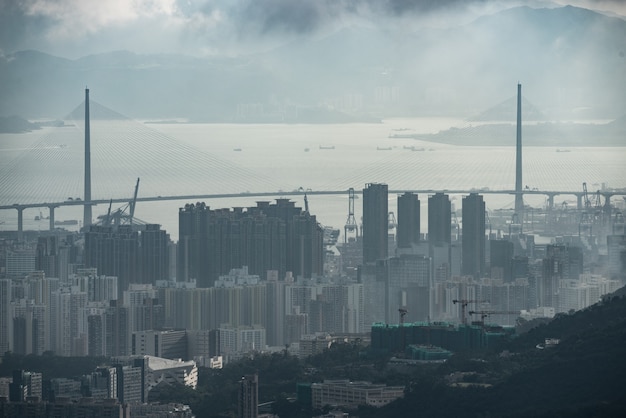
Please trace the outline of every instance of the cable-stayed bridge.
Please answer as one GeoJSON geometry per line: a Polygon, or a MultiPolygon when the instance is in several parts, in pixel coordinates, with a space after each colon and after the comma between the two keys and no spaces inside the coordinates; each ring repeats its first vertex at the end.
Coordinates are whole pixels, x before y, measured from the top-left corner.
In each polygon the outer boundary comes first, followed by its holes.
{"type": "MultiPolygon", "coordinates": [[[[181,141],[147,125],[122,116],[92,101],[91,112],[92,198],[89,203],[79,199],[83,196],[84,104],[65,118],[66,127],[47,128],[39,135],[30,133],[31,143],[4,149],[0,167],[0,209],[18,210],[18,219],[24,209],[37,207],[50,208],[52,227],[55,207],[128,202],[137,178],[142,178],[138,202],[245,197],[301,196],[303,187],[311,195],[347,194],[349,187],[359,191],[366,182],[388,183],[391,193],[410,191],[423,194],[439,192],[462,194],[474,192],[515,196],[514,186],[515,147],[453,147],[431,144],[415,153],[415,147],[401,146],[402,142],[388,138],[388,127],[375,125],[364,127],[345,125],[332,130],[322,126],[276,128],[256,125],[231,127],[219,126],[180,125],[194,141],[181,141]],[[390,147],[375,147],[383,141],[390,147]]],[[[525,184],[532,185],[522,191],[523,195],[541,195],[546,197],[548,206],[554,204],[555,195],[574,194],[580,207],[583,194],[580,185],[585,181],[598,184],[612,178],[623,178],[623,160],[619,153],[586,154],[584,158],[564,158],[576,153],[549,153],[545,150],[525,150],[524,168],[525,184]]],[[[601,192],[605,199],[615,195],[624,195],[624,191],[607,189],[601,192]]]]}

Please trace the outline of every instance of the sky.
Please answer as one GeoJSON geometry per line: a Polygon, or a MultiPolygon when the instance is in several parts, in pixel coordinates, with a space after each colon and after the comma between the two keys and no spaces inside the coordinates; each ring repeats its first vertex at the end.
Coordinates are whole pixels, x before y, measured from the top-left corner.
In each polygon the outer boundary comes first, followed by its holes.
{"type": "Polygon", "coordinates": [[[582,0],[562,1],[528,0],[524,1],[484,0],[0,0],[0,52],[5,55],[22,50],[32,49],[67,58],[74,59],[87,55],[118,50],[128,50],[138,53],[181,53],[193,56],[234,56],[265,51],[299,37],[320,37],[346,26],[374,26],[391,31],[412,31],[424,27],[444,27],[448,25],[467,23],[482,14],[488,14],[517,5],[528,5],[532,7],[554,7],[567,4],[626,16],[626,3],[622,0],[582,0]]]}

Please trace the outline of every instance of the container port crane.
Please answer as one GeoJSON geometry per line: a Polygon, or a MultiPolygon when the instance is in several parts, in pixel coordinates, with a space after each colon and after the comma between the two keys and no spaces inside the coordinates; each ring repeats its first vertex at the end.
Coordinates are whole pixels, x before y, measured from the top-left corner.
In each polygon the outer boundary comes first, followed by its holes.
{"type": "Polygon", "coordinates": [[[138,193],[140,178],[137,178],[133,196],[131,200],[124,206],[112,212],[112,204],[113,200],[111,198],[109,205],[108,210],[106,215],[98,217],[102,225],[107,226],[115,225],[118,226],[122,224],[133,225],[135,218],[134,216],[138,193]],[[125,213],[127,208],[130,213],[125,213]]]}
{"type": "Polygon", "coordinates": [[[350,188],[348,191],[349,207],[349,211],[345,226],[344,227],[344,242],[347,243],[348,241],[348,232],[354,232],[358,239],[359,233],[359,229],[354,214],[354,207],[355,193],[354,188],[350,188]]]}

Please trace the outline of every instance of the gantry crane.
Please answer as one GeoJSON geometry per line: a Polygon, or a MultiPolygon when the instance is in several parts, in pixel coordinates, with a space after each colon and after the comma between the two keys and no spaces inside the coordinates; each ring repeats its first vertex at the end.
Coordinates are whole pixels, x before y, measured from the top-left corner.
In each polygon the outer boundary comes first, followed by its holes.
{"type": "Polygon", "coordinates": [[[304,198],[305,212],[309,213],[309,209],[307,193],[308,192],[312,191],[313,190],[309,188],[305,189],[303,187],[299,187],[298,190],[299,192],[303,192],[304,194],[304,198]]]}
{"type": "Polygon", "coordinates": [[[480,315],[481,319],[480,318],[481,327],[484,328],[484,322],[485,318],[491,315],[496,315],[500,314],[505,315],[520,315],[520,311],[504,311],[486,310],[483,310],[479,311],[469,311],[470,316],[475,314],[480,315]]]}
{"type": "Polygon", "coordinates": [[[112,198],[110,201],[107,213],[108,214],[98,217],[103,226],[118,226],[122,224],[132,225],[135,219],[134,216],[138,193],[140,178],[137,178],[137,180],[132,199],[124,206],[112,212],[112,198]],[[125,213],[127,208],[130,213],[125,213]]]}
{"type": "Polygon", "coordinates": [[[584,208],[586,211],[590,211],[591,207],[591,202],[588,195],[588,191],[586,182],[583,182],[582,186],[583,188],[583,200],[584,208]]]}
{"type": "Polygon", "coordinates": [[[357,239],[359,235],[359,231],[357,223],[354,214],[354,208],[355,192],[353,187],[348,190],[349,206],[349,211],[345,226],[344,227],[344,242],[347,243],[348,241],[348,232],[355,232],[357,239]]]}
{"type": "Polygon", "coordinates": [[[462,318],[462,324],[466,326],[466,319],[465,310],[468,304],[471,303],[487,303],[490,301],[488,300],[470,300],[466,299],[456,300],[456,299],[452,301],[454,305],[455,304],[459,303],[461,304],[462,318]]]}
{"type": "Polygon", "coordinates": [[[130,210],[129,221],[130,225],[132,225],[134,217],[135,210],[137,199],[139,186],[140,178],[137,178],[137,180],[136,184],[132,201],[129,204],[129,212],[130,210]]]}

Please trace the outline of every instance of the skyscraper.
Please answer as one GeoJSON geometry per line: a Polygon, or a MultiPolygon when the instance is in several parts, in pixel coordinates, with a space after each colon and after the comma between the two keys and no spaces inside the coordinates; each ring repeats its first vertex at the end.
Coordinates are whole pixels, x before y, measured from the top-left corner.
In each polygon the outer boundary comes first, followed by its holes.
{"type": "Polygon", "coordinates": [[[491,277],[501,279],[507,282],[513,281],[513,269],[514,245],[511,241],[504,239],[497,240],[489,240],[490,250],[490,263],[491,277]]]}
{"type": "Polygon", "coordinates": [[[167,280],[169,276],[169,238],[166,231],[160,229],[160,225],[150,224],[145,226],[145,230],[139,231],[131,225],[120,225],[104,226],[92,225],[85,234],[85,266],[91,268],[96,268],[98,273],[108,276],[117,276],[118,299],[122,298],[123,292],[128,289],[130,283],[146,283],[153,284],[158,280],[167,280]]]}
{"type": "Polygon", "coordinates": [[[45,275],[51,277],[59,277],[59,270],[57,265],[58,261],[58,255],[59,237],[54,235],[50,236],[42,236],[38,237],[35,266],[37,270],[44,271],[45,275]]]}
{"type": "Polygon", "coordinates": [[[397,233],[397,246],[400,248],[408,248],[415,244],[419,243],[420,239],[420,202],[417,195],[412,193],[407,192],[402,195],[398,196],[397,201],[398,218],[397,233]]]}
{"type": "Polygon", "coordinates": [[[583,271],[583,252],[581,247],[563,244],[551,244],[546,247],[546,256],[544,260],[547,260],[550,266],[551,274],[556,276],[558,280],[565,279],[578,280],[583,271]]]}
{"type": "Polygon", "coordinates": [[[42,305],[36,305],[33,300],[22,299],[12,302],[13,330],[12,334],[13,340],[13,353],[25,355],[30,354],[41,355],[45,350],[45,319],[46,306],[42,305]]]}
{"type": "Polygon", "coordinates": [[[451,203],[448,195],[441,193],[437,193],[429,197],[428,202],[428,240],[430,245],[436,245],[444,243],[451,244],[451,203]]]}
{"type": "Polygon", "coordinates": [[[10,349],[11,319],[11,291],[12,281],[8,279],[0,279],[0,352],[2,355],[10,349]]]}
{"type": "Polygon", "coordinates": [[[211,287],[220,275],[225,275],[232,269],[238,269],[247,265],[250,273],[263,277],[271,270],[276,270],[281,277],[289,270],[298,276],[309,278],[323,273],[323,231],[315,217],[297,207],[287,199],[277,199],[276,204],[268,202],[257,202],[257,207],[211,210],[204,203],[188,204],[179,210],[178,275],[179,280],[197,279],[198,287],[211,287]]]}
{"type": "Polygon", "coordinates": [[[363,246],[363,262],[368,263],[387,258],[388,254],[388,186],[384,184],[368,183],[363,191],[363,224],[362,228],[363,246]]]}
{"type": "Polygon", "coordinates": [[[98,226],[92,225],[85,234],[85,267],[96,267],[99,274],[118,277],[118,299],[122,299],[122,295],[130,283],[139,279],[139,239],[138,232],[134,231],[131,225],[109,226],[98,226]]]}
{"type": "Polygon", "coordinates": [[[247,375],[243,376],[239,384],[238,409],[238,418],[258,418],[258,374],[253,375],[247,375]]]}
{"type": "Polygon", "coordinates": [[[626,280],[626,235],[609,235],[607,238],[608,260],[608,273],[611,278],[621,280],[623,284],[626,280]]]}
{"type": "Polygon", "coordinates": [[[141,250],[141,283],[148,284],[155,284],[157,280],[169,280],[169,238],[166,231],[160,229],[160,225],[154,224],[150,224],[145,227],[140,236],[141,250]]]}
{"type": "Polygon", "coordinates": [[[285,344],[284,335],[285,309],[285,294],[286,282],[283,280],[278,280],[278,271],[271,271],[267,273],[266,292],[266,304],[267,308],[266,312],[267,318],[265,322],[266,326],[266,335],[267,341],[270,346],[276,346],[285,344]]]}
{"type": "Polygon", "coordinates": [[[485,274],[485,204],[481,195],[472,193],[462,199],[462,245],[461,274],[479,277],[485,274]]]}
{"type": "Polygon", "coordinates": [[[105,356],[125,356],[130,355],[131,350],[129,338],[129,307],[123,306],[121,300],[110,300],[110,306],[106,308],[104,322],[105,356]]]}

